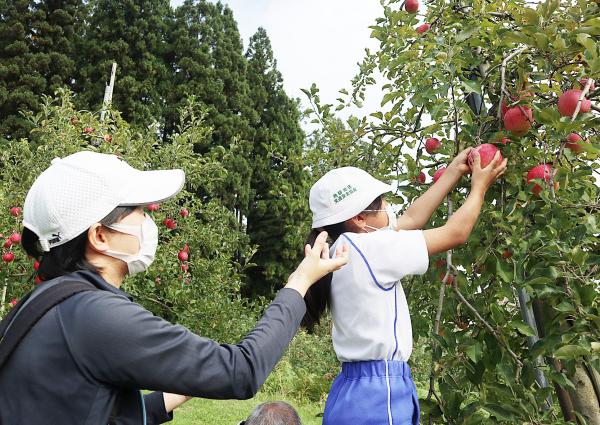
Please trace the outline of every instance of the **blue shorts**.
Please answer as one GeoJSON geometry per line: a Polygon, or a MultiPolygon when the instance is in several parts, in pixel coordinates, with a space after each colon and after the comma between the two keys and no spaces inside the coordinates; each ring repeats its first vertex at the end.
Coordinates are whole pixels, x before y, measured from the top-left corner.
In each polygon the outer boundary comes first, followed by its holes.
{"type": "Polygon", "coordinates": [[[342,371],[333,382],[326,404],[323,421],[323,425],[418,425],[420,412],[417,393],[408,364],[402,361],[393,361],[378,360],[342,363],[342,371]]]}

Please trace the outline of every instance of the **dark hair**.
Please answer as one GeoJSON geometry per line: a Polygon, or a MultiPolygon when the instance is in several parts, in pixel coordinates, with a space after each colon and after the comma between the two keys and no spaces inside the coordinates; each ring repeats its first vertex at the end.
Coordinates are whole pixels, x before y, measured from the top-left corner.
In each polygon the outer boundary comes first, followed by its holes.
{"type": "MultiPolygon", "coordinates": [[[[87,241],[87,230],[66,243],[62,245],[51,248],[49,252],[44,252],[40,249],[38,236],[31,230],[24,227],[22,235],[22,245],[26,253],[40,262],[39,268],[37,272],[41,279],[48,280],[80,270],[86,270],[98,273],[99,269],[86,260],[85,256],[87,241]]],[[[99,222],[106,226],[110,225],[131,214],[137,207],[117,207],[99,222]]]]}
{"type": "MultiPolygon", "coordinates": [[[[319,321],[325,311],[330,307],[332,272],[323,277],[309,288],[304,297],[306,305],[306,312],[301,324],[305,328],[310,332],[319,321]]],[[[351,230],[347,228],[347,221],[343,222],[325,226],[322,228],[312,229],[307,238],[305,244],[309,244],[313,246],[318,235],[324,230],[327,232],[331,245],[344,233],[351,230]]],[[[380,195],[369,205],[364,210],[380,210],[383,202],[383,195],[380,195]]],[[[374,214],[374,212],[363,212],[367,215],[374,214]]]]}
{"type": "Polygon", "coordinates": [[[256,407],[249,417],[245,421],[241,422],[246,425],[301,425],[301,420],[295,409],[287,403],[282,401],[275,401],[263,403],[256,407]]]}

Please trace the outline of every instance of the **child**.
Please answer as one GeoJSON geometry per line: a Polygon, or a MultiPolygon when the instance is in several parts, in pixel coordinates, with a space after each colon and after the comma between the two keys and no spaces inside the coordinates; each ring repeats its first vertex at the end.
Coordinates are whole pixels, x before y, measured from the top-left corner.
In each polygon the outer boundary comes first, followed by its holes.
{"type": "Polygon", "coordinates": [[[397,219],[382,195],[392,190],[390,186],[375,179],[366,172],[352,166],[330,170],[311,187],[309,203],[313,214],[312,232],[307,243],[312,244],[320,230],[326,230],[334,243],[331,250],[341,243],[351,246],[349,261],[345,268],[327,275],[311,288],[305,297],[307,309],[303,324],[310,329],[329,306],[333,319],[333,345],[338,358],[342,363],[342,371],[334,381],[326,403],[323,425],[387,424],[392,425],[419,424],[419,406],[416,391],[407,362],[412,352],[412,331],[407,302],[400,281],[405,276],[425,273],[428,267],[428,256],[449,250],[466,242],[478,216],[488,187],[506,170],[506,160],[500,161],[498,154],[486,168],[481,168],[479,155],[474,152],[471,167],[467,163],[470,147],[455,158],[438,181],[397,219]],[[435,229],[421,230],[436,209],[465,173],[472,169],[471,190],[463,206],[450,217],[445,225],[435,229]]]}

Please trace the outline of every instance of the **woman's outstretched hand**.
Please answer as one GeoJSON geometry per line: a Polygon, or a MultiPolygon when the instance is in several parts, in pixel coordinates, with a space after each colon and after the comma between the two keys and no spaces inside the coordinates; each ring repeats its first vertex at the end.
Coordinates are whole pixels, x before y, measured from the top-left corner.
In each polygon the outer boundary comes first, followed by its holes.
{"type": "Polygon", "coordinates": [[[285,287],[294,289],[304,296],[309,287],[328,273],[338,270],[348,262],[349,249],[346,244],[339,246],[336,250],[334,259],[329,257],[329,245],[327,242],[327,232],[321,232],[312,247],[308,243],[305,247],[305,257],[294,272],[291,274],[285,287]]]}

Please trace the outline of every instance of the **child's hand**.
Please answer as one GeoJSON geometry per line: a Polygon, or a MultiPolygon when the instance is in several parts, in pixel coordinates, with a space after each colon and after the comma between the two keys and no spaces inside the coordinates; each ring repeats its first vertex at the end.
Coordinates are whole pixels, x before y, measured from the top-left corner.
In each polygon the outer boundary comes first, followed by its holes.
{"type": "Polygon", "coordinates": [[[311,285],[327,274],[339,269],[348,262],[349,250],[348,246],[345,244],[336,248],[335,258],[329,258],[329,246],[327,243],[327,232],[320,232],[312,248],[308,243],[305,247],[305,257],[295,271],[290,275],[286,287],[290,287],[298,291],[303,296],[311,285]]]}
{"type": "Polygon", "coordinates": [[[469,147],[458,154],[449,165],[447,169],[454,169],[458,171],[462,175],[466,174],[466,173],[470,172],[470,168],[468,164],[468,155],[473,148],[469,147]]]}
{"type": "Polygon", "coordinates": [[[495,155],[492,161],[483,169],[481,167],[480,157],[479,153],[475,150],[472,155],[473,160],[471,166],[472,172],[471,185],[473,190],[478,190],[485,193],[494,182],[506,171],[507,163],[507,159],[500,161],[501,156],[499,150],[495,155]]]}

